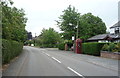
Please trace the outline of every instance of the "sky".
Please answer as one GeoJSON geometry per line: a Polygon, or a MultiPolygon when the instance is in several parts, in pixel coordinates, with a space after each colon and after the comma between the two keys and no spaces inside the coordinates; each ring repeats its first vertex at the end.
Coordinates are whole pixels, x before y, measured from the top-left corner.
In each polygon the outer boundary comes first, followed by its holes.
{"type": "Polygon", "coordinates": [[[63,14],[62,10],[63,11],[70,5],[74,6],[78,11],[82,15],[87,13],[90,12],[94,15],[100,17],[103,21],[104,22],[105,22],[107,29],[107,31],[112,32],[109,30],[109,26],[110,27],[115,24],[118,20],[118,3],[120,0],[11,0],[14,2],[14,6],[20,9],[21,8],[23,8],[25,11],[26,16],[28,19],[27,23],[26,24],[26,29],[28,32],[32,32],[32,34],[34,37],[36,32],[36,36],[40,35],[41,31],[43,28],[48,29],[49,27],[54,28],[57,32],[61,32],[59,28],[56,24],[57,24],[55,20],[59,20],[58,17],[63,14]]]}

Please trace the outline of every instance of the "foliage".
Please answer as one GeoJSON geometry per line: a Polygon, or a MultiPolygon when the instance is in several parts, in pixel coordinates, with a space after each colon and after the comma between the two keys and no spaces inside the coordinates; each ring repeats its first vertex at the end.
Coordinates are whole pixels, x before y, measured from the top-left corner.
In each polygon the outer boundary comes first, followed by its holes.
{"type": "Polygon", "coordinates": [[[69,5],[69,7],[65,10],[63,11],[63,15],[60,16],[58,21],[56,21],[58,26],[59,26],[62,31],[64,31],[64,33],[62,33],[62,34],[65,40],[66,39],[71,40],[72,36],[74,36],[76,32],[77,22],[77,21],[80,17],[80,14],[78,13],[77,12],[75,8],[76,7],[71,7],[71,5],[69,5]]]}
{"type": "Polygon", "coordinates": [[[88,43],[82,43],[82,52],[85,54],[93,55],[98,56],[100,56],[100,51],[103,46],[105,43],[99,43],[95,42],[92,42],[88,43]]]}
{"type": "Polygon", "coordinates": [[[80,26],[79,30],[80,34],[79,32],[80,38],[86,39],[93,36],[100,34],[102,34],[106,33],[106,28],[105,24],[102,20],[102,19],[97,16],[92,15],[92,13],[89,13],[82,15],[80,19],[80,23],[79,28],[80,26]]]}
{"type": "Polygon", "coordinates": [[[23,44],[21,43],[19,43],[15,41],[2,39],[2,64],[4,64],[10,62],[10,60],[17,56],[22,52],[23,44]]]}
{"type": "Polygon", "coordinates": [[[111,52],[116,49],[116,45],[114,43],[110,43],[109,46],[109,51],[111,52]]]}
{"type": "Polygon", "coordinates": [[[64,44],[67,44],[68,45],[68,49],[72,49],[70,48],[74,45],[73,44],[72,40],[64,40],[64,44]]]}
{"type": "Polygon", "coordinates": [[[26,40],[28,41],[24,42],[24,45],[29,45],[34,44],[34,41],[32,40],[26,40]]]}
{"type": "Polygon", "coordinates": [[[102,19],[97,16],[92,15],[92,13],[89,13],[82,15],[76,11],[75,7],[71,7],[71,4],[67,9],[63,11],[63,15],[60,16],[58,22],[57,20],[57,25],[59,26],[62,31],[64,31],[62,34],[64,39],[71,40],[72,36],[75,36],[76,39],[77,29],[77,24],[78,26],[78,37],[85,40],[89,38],[90,37],[100,34],[106,33],[106,28],[105,24],[102,20],[102,19]]]}
{"type": "Polygon", "coordinates": [[[120,51],[120,42],[119,43],[118,42],[116,46],[118,50],[119,53],[120,51]]]}
{"type": "Polygon", "coordinates": [[[120,52],[120,43],[115,44],[117,43],[109,43],[109,45],[107,44],[105,44],[102,48],[103,51],[114,52],[120,52]]]}
{"type": "Polygon", "coordinates": [[[65,50],[65,43],[61,43],[58,45],[58,49],[61,50],[65,50]]]}
{"type": "Polygon", "coordinates": [[[17,9],[17,8],[12,6],[13,2],[10,0],[2,0],[1,3],[2,10],[0,12],[2,12],[2,17],[1,15],[2,21],[1,20],[2,30],[2,39],[3,37],[2,44],[2,63],[4,64],[10,62],[10,60],[17,56],[22,52],[23,44],[20,42],[24,42],[26,40],[27,36],[27,31],[25,29],[26,24],[27,20],[27,18],[25,16],[24,10],[22,9],[17,9]]]}
{"type": "Polygon", "coordinates": [[[60,41],[61,39],[59,33],[54,30],[53,28],[48,28],[50,29],[43,29],[41,35],[39,37],[42,43],[42,46],[45,47],[56,47],[56,46],[60,41]]]}
{"type": "Polygon", "coordinates": [[[22,9],[17,9],[17,8],[12,6],[11,4],[13,4],[13,2],[9,0],[8,1],[6,0],[7,1],[3,1],[1,2],[2,8],[2,37],[3,39],[12,40],[19,41],[20,42],[24,42],[25,41],[27,36],[27,32],[25,31],[26,21],[27,23],[27,18],[25,16],[24,10],[22,9]]]}
{"type": "Polygon", "coordinates": [[[106,43],[102,48],[103,51],[108,51],[109,47],[108,43],[107,45],[106,43]]]}
{"type": "Polygon", "coordinates": [[[65,44],[69,45],[68,46],[68,50],[70,50],[73,45],[73,44],[72,40],[64,40],[64,41],[58,44],[58,48],[61,50],[65,50],[65,44]]]}

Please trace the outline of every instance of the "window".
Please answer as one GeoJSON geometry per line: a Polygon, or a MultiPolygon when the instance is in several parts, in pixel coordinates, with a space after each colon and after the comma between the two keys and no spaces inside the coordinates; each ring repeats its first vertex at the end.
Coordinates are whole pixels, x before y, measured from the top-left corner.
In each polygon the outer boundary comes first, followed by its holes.
{"type": "Polygon", "coordinates": [[[116,34],[120,33],[120,29],[119,28],[115,28],[115,34],[116,34]]]}

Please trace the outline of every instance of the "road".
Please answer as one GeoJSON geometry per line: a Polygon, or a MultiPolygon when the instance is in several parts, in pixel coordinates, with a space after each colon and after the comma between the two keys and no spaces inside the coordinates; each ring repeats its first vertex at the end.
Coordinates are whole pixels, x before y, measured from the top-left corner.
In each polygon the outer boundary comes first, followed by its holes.
{"type": "Polygon", "coordinates": [[[71,53],[66,51],[50,50],[42,48],[37,48],[26,46],[25,46],[22,53],[17,60],[11,63],[8,69],[3,72],[3,76],[80,76],[84,78],[86,76],[118,76],[118,72],[113,70],[96,65],[85,61],[81,59],[79,59],[79,54],[76,54],[72,52],[71,53]]]}

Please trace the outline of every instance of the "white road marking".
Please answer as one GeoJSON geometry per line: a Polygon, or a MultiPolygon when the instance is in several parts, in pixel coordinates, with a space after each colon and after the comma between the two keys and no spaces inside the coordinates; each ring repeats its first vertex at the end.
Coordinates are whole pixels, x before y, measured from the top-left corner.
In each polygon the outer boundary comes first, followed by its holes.
{"type": "Polygon", "coordinates": [[[47,56],[51,56],[49,54],[45,53],[47,56]]]}
{"type": "Polygon", "coordinates": [[[47,50],[45,49],[40,49],[45,51],[47,50]]]}
{"type": "Polygon", "coordinates": [[[52,58],[59,63],[62,63],[60,61],[53,57],[52,58]]]}
{"type": "Polygon", "coordinates": [[[69,67],[67,67],[67,68],[79,76],[82,76],[80,77],[84,78],[83,75],[80,74],[71,68],[69,67]]]}

